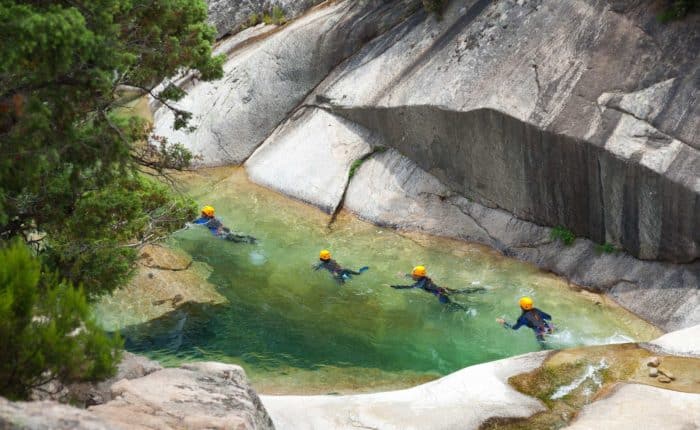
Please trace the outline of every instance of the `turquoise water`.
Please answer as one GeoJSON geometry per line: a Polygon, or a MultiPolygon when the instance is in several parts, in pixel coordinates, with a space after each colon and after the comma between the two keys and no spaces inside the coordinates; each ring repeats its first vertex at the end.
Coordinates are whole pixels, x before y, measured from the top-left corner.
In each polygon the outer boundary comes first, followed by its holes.
{"type": "Polygon", "coordinates": [[[550,340],[552,348],[648,339],[654,330],[619,308],[597,303],[602,299],[570,289],[566,282],[523,263],[503,257],[487,248],[441,238],[415,234],[402,234],[363,222],[345,213],[329,228],[327,214],[248,183],[242,170],[204,171],[188,181],[187,190],[200,204],[212,204],[227,226],[259,237],[259,245],[236,244],[213,238],[205,228],[197,227],[178,232],[170,243],[212,268],[208,279],[228,301],[221,305],[187,304],[154,321],[123,329],[128,349],[174,365],[184,361],[207,359],[241,363],[255,381],[277,380],[277,385],[293,385],[304,392],[303,378],[308,378],[325,387],[362,385],[360,374],[376,383],[383,378],[391,385],[445,374],[469,365],[540,349],[530,329],[516,331],[502,329],[494,320],[501,316],[512,322],[519,314],[517,299],[523,295],[533,296],[538,307],[552,314],[558,331],[550,340]],[[454,296],[467,309],[453,311],[440,304],[434,296],[419,290],[393,290],[387,284],[412,283],[403,276],[416,264],[424,264],[436,284],[452,288],[483,287],[487,292],[454,296]],[[320,249],[329,248],[340,265],[356,269],[367,264],[370,270],[339,287],[326,271],[312,271],[320,249]]]}

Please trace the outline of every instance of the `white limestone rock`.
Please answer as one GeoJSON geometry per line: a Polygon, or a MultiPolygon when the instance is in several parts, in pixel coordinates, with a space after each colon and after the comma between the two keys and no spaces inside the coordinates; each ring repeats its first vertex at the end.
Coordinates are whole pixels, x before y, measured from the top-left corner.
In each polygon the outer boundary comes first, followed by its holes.
{"type": "Polygon", "coordinates": [[[673,391],[640,384],[621,384],[612,394],[584,407],[568,430],[630,429],[651,429],[684,430],[697,428],[700,421],[700,395],[673,391]]]}
{"type": "Polygon", "coordinates": [[[668,333],[650,342],[649,345],[658,348],[664,352],[675,355],[692,356],[700,357],[700,324],[694,326],[668,333]]]}
{"type": "Polygon", "coordinates": [[[547,352],[539,352],[465,368],[435,381],[404,390],[371,394],[340,396],[260,396],[270,414],[277,429],[281,430],[377,428],[387,430],[429,429],[434,430],[458,429],[462,430],[477,429],[490,417],[527,417],[546,408],[541,402],[518,392],[507,383],[507,379],[513,375],[533,370],[542,364],[547,352]]]}

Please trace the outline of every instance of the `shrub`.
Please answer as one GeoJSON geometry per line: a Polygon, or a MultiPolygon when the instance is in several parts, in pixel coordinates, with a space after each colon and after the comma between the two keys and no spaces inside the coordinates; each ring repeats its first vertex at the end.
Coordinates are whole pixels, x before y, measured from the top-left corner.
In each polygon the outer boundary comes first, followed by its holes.
{"type": "Polygon", "coordinates": [[[272,24],[277,25],[284,25],[287,21],[286,16],[284,10],[278,6],[274,6],[270,12],[265,12],[262,19],[265,24],[268,25],[272,24]]]}
{"type": "Polygon", "coordinates": [[[555,240],[561,240],[564,244],[568,246],[572,244],[575,240],[575,236],[573,232],[566,228],[562,226],[557,226],[552,229],[551,234],[551,238],[555,240]]]}
{"type": "Polygon", "coordinates": [[[617,248],[612,244],[608,242],[607,242],[603,244],[596,244],[595,248],[597,253],[601,254],[603,253],[607,254],[611,254],[617,252],[617,248]]]}
{"type": "Polygon", "coordinates": [[[13,399],[26,399],[31,390],[53,380],[72,382],[101,379],[112,375],[119,358],[119,350],[123,344],[118,336],[110,338],[97,326],[90,313],[86,299],[81,289],[55,276],[42,276],[39,261],[31,255],[27,247],[19,240],[14,240],[11,245],[0,250],[0,395],[13,399]]]}
{"type": "Polygon", "coordinates": [[[690,13],[695,11],[700,10],[700,0],[673,0],[669,6],[658,16],[659,21],[666,22],[682,19],[690,13]]]}
{"type": "Polygon", "coordinates": [[[448,0],[422,0],[423,6],[426,11],[430,13],[441,14],[448,0]]]}

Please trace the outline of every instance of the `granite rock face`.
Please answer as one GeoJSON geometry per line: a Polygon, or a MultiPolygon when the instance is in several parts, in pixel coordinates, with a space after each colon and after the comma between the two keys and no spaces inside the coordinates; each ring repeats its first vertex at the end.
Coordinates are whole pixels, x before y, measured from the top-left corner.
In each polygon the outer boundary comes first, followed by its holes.
{"type": "Polygon", "coordinates": [[[278,32],[271,32],[236,51],[224,65],[224,78],[213,82],[199,82],[188,87],[188,94],[175,105],[194,114],[190,125],[197,127],[195,131],[173,130],[173,113],[164,107],[155,112],[155,134],[186,145],[194,154],[201,156],[202,165],[241,164],[303,100],[309,92],[325,78],[332,69],[363,46],[367,41],[392,28],[421,2],[414,0],[396,0],[388,3],[380,0],[358,2],[348,1],[329,4],[286,25],[278,32]]]}
{"type": "Polygon", "coordinates": [[[700,258],[700,137],[700,106],[695,102],[700,92],[700,62],[694,52],[700,45],[699,17],[667,26],[659,24],[648,2],[628,0],[624,13],[611,12],[607,2],[578,0],[573,2],[453,1],[440,24],[427,19],[411,19],[366,46],[331,75],[315,92],[323,96],[335,113],[382,135],[385,141],[456,192],[488,206],[502,208],[524,220],[543,225],[561,225],[596,242],[617,244],[637,258],[686,263],[700,258]]]}
{"type": "Polygon", "coordinates": [[[315,5],[320,3],[324,0],[207,0],[209,23],[215,27],[217,31],[217,38],[220,38],[229,33],[237,31],[247,24],[251,16],[256,15],[260,16],[265,12],[270,12],[275,7],[281,8],[285,15],[285,19],[291,19],[296,17],[315,5]]]}

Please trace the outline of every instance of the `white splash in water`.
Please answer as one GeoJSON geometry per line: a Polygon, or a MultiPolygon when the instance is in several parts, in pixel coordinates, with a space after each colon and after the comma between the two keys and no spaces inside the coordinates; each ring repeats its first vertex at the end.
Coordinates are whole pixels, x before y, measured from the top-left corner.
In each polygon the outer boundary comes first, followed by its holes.
{"type": "Polygon", "coordinates": [[[264,264],[267,260],[267,257],[262,253],[264,252],[260,251],[257,250],[255,251],[250,252],[249,257],[250,263],[256,266],[260,266],[264,264]]]}
{"type": "Polygon", "coordinates": [[[608,364],[603,357],[597,365],[588,365],[583,375],[567,385],[559,387],[555,393],[553,393],[550,399],[555,400],[564,397],[583,384],[586,380],[591,379],[597,388],[602,385],[602,380],[599,373],[600,371],[609,367],[608,364]]]}
{"type": "Polygon", "coordinates": [[[547,337],[550,341],[563,346],[590,345],[603,345],[627,343],[635,342],[635,339],[625,335],[617,333],[607,337],[600,337],[580,335],[569,329],[557,328],[554,333],[547,337]]]}

